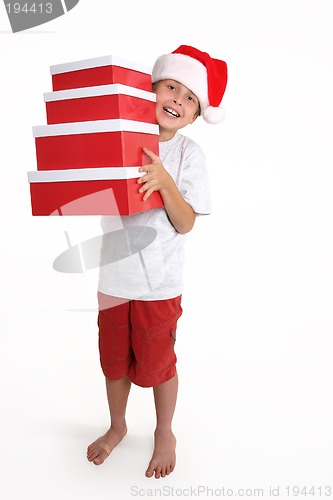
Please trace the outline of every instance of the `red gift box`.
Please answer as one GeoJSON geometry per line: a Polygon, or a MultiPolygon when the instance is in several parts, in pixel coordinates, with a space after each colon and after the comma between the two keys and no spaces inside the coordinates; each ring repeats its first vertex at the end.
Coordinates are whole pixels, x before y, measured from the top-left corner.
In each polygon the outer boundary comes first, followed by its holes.
{"type": "Polygon", "coordinates": [[[158,140],[158,125],[120,119],[102,120],[32,127],[36,144],[37,166],[38,170],[46,170],[124,166],[132,166],[146,164],[151,162],[141,151],[144,146],[159,155],[158,140]]]}
{"type": "Polygon", "coordinates": [[[54,91],[77,88],[116,83],[120,83],[145,90],[152,91],[151,73],[151,69],[145,66],[114,56],[110,55],[50,66],[54,91]]]}
{"type": "Polygon", "coordinates": [[[32,209],[33,215],[129,215],[146,210],[163,206],[162,199],[158,191],[153,192],[146,202],[143,201],[143,193],[139,193],[140,186],[136,181],[142,174],[138,173],[139,166],[134,167],[121,167],[93,169],[57,170],[58,171],[28,172],[30,186],[32,209]]]}
{"type": "Polygon", "coordinates": [[[46,93],[44,95],[44,100],[46,104],[47,122],[49,124],[88,121],[94,120],[115,119],[120,118],[156,124],[156,94],[120,84],[112,84],[46,93]]]}
{"type": "Polygon", "coordinates": [[[156,96],[152,93],[151,70],[141,65],[110,56],[96,58],[51,66],[53,92],[44,94],[48,125],[33,127],[33,133],[35,140],[38,171],[28,173],[30,186],[32,210],[33,215],[128,215],[163,206],[163,202],[159,192],[152,193],[147,202],[143,202],[143,194],[138,192],[140,187],[137,183],[139,165],[151,163],[151,159],[142,153],[145,146],[159,156],[159,130],[156,121],[156,96]]]}

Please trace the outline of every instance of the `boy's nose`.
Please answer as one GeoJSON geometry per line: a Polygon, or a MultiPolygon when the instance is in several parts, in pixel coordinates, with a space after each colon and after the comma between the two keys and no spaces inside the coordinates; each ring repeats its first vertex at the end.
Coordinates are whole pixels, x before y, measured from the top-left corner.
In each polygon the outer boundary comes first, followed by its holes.
{"type": "Polygon", "coordinates": [[[180,99],[175,99],[177,98],[173,99],[173,101],[174,103],[179,105],[180,107],[182,104],[180,101],[180,99]]]}

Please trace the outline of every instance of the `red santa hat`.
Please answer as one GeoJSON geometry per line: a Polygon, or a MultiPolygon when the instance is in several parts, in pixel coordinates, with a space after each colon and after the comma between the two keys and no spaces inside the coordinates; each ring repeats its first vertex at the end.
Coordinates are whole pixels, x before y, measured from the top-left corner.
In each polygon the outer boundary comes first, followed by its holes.
{"type": "Polygon", "coordinates": [[[221,122],[224,117],[224,110],[220,106],[226,87],[228,75],[227,72],[227,64],[221,60],[211,58],[208,53],[202,52],[192,46],[182,45],[171,53],[160,56],[155,63],[152,72],[152,77],[153,83],[161,80],[170,79],[177,81],[184,85],[196,95],[199,101],[201,109],[201,115],[205,121],[211,124],[215,124],[221,122]]]}

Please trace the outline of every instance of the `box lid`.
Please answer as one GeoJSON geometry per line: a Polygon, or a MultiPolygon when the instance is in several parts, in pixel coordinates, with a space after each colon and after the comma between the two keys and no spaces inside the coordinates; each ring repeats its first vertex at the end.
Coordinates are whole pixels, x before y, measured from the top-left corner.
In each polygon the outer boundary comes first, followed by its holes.
{"type": "Polygon", "coordinates": [[[122,84],[109,84],[107,85],[102,85],[87,87],[72,89],[44,93],[44,101],[47,102],[62,100],[82,98],[98,96],[120,94],[136,97],[145,100],[156,102],[156,93],[150,92],[129,86],[122,84]]]}
{"type": "Polygon", "coordinates": [[[80,122],[63,123],[38,126],[33,126],[33,134],[34,138],[53,136],[96,133],[107,132],[131,132],[144,133],[158,135],[159,133],[159,129],[158,125],[149,123],[123,119],[109,119],[107,120],[100,120],[80,122]]]}
{"type": "Polygon", "coordinates": [[[141,64],[136,62],[131,61],[115,56],[109,55],[93,58],[69,62],[50,66],[51,75],[59,74],[74,71],[82,70],[96,67],[107,66],[117,66],[148,74],[151,76],[152,68],[141,64]]]}
{"type": "Polygon", "coordinates": [[[133,167],[114,167],[92,168],[73,169],[61,170],[35,171],[28,172],[28,179],[29,183],[39,183],[62,182],[76,181],[107,180],[124,180],[138,178],[145,174],[145,172],[139,172],[139,166],[135,166],[133,167]]]}

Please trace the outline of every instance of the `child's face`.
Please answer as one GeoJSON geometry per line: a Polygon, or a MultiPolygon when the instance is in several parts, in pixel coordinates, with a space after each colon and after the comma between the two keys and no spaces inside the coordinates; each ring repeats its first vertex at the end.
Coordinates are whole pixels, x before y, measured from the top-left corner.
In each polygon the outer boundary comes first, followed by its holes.
{"type": "Polygon", "coordinates": [[[182,128],[194,122],[198,115],[199,109],[199,102],[196,96],[186,87],[180,83],[174,80],[169,79],[167,80],[161,80],[154,85],[154,90],[156,94],[156,112],[157,122],[160,127],[160,131],[168,134],[171,139],[177,130],[182,128]]]}

